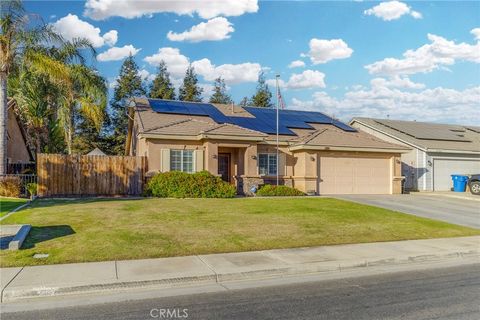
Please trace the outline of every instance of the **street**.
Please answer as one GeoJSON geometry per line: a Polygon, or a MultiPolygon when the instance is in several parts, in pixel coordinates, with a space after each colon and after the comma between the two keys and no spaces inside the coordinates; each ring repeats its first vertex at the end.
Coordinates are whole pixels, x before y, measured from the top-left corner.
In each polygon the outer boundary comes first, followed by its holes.
{"type": "Polygon", "coordinates": [[[436,269],[425,269],[421,271],[412,271],[338,280],[334,280],[239,290],[229,290],[222,292],[208,293],[86,306],[27,312],[8,313],[2,314],[2,320],[15,319],[247,319],[437,319],[480,319],[480,264],[436,269]]]}

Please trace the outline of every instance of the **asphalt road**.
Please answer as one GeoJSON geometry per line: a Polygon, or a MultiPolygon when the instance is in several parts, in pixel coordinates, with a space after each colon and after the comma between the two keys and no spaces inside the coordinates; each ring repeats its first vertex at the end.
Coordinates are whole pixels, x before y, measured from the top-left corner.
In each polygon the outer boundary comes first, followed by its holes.
{"type": "Polygon", "coordinates": [[[342,199],[389,209],[405,213],[413,214],[419,216],[443,221],[447,222],[476,228],[480,228],[480,202],[475,200],[454,198],[442,195],[400,194],[402,195],[341,195],[333,197],[342,199]]]}
{"type": "Polygon", "coordinates": [[[200,294],[95,305],[29,312],[22,312],[2,314],[1,320],[16,319],[136,319],[315,319],[413,319],[417,320],[432,319],[480,320],[480,264],[438,269],[431,269],[339,280],[335,280],[269,287],[200,294]],[[167,309],[171,314],[167,318],[167,309]]]}

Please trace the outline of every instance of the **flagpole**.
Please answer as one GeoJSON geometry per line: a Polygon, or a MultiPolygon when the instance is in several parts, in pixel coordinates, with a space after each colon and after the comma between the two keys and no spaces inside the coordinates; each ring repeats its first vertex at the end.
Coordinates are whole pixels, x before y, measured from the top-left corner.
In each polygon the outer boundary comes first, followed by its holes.
{"type": "Polygon", "coordinates": [[[276,74],[276,97],[277,95],[276,104],[276,163],[277,167],[276,174],[276,184],[278,188],[279,182],[279,79],[280,75],[276,74]]]}

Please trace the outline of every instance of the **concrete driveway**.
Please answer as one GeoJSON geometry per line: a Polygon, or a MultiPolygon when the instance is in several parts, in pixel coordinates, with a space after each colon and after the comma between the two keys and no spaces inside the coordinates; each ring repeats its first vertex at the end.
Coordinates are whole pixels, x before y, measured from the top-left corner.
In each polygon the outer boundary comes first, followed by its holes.
{"type": "Polygon", "coordinates": [[[456,224],[480,229],[480,197],[475,198],[465,197],[452,197],[452,195],[432,193],[424,194],[421,193],[417,194],[387,195],[339,195],[333,197],[379,207],[428,218],[439,220],[456,224]]]}

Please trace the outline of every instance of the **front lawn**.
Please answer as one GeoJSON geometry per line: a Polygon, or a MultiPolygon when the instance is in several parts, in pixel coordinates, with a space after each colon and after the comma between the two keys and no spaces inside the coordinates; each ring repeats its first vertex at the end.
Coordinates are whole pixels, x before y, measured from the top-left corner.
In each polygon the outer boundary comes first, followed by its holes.
{"type": "Polygon", "coordinates": [[[235,199],[166,199],[114,200],[37,200],[30,207],[7,218],[2,224],[30,223],[33,227],[24,245],[27,249],[16,251],[1,251],[0,256],[1,267],[11,266],[162,257],[240,251],[382,241],[479,235],[480,230],[459,226],[350,202],[327,198],[239,198],[235,199]],[[33,253],[46,253],[50,255],[47,259],[32,259],[33,253]]]}
{"type": "Polygon", "coordinates": [[[8,198],[0,197],[0,217],[2,217],[7,214],[12,210],[21,205],[22,205],[28,201],[26,199],[16,198],[8,198]]]}

